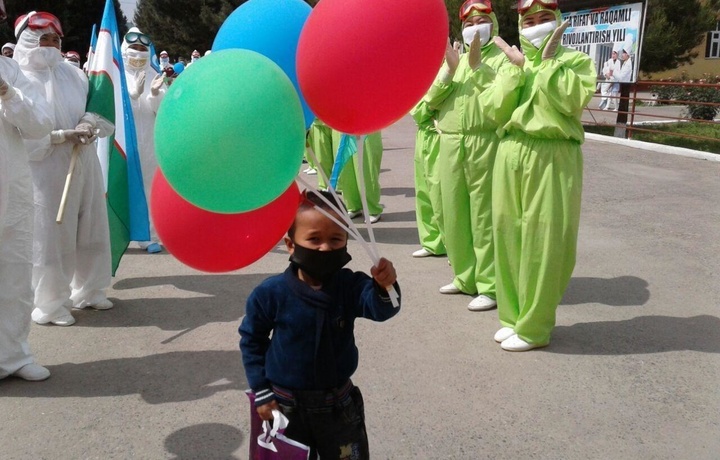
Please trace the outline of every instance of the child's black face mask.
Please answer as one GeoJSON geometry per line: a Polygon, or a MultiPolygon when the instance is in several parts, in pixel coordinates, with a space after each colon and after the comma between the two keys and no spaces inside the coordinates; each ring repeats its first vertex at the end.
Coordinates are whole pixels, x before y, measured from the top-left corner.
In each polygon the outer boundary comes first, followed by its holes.
{"type": "Polygon", "coordinates": [[[325,281],[342,268],[352,259],[347,250],[347,246],[337,249],[329,251],[323,251],[306,248],[295,243],[293,253],[289,259],[291,263],[301,269],[310,276],[315,279],[321,281],[325,281]]]}

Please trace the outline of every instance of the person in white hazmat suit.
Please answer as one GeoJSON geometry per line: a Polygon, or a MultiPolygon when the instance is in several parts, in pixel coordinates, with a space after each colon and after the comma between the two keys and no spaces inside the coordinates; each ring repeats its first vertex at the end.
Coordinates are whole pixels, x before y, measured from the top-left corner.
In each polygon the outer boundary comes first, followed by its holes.
{"type": "MultiPolygon", "coordinates": [[[[0,57],[0,169],[0,380],[12,375],[26,380],[37,381],[47,379],[51,375],[47,369],[35,363],[28,344],[28,335],[30,330],[33,295],[31,284],[32,275],[33,211],[33,189],[27,155],[22,138],[41,138],[48,135],[52,129],[52,120],[49,107],[28,79],[24,76],[16,62],[7,57],[0,57]]],[[[5,21],[5,8],[2,0],[0,0],[0,21],[5,21]]]]}
{"type": "MultiPolygon", "coordinates": [[[[146,198],[149,202],[153,176],[157,168],[157,161],[155,156],[154,133],[156,115],[166,90],[164,83],[164,76],[152,68],[150,51],[151,39],[137,28],[133,26],[125,36],[121,47],[126,77],[135,123],[139,155],[141,164],[144,188],[146,198]]],[[[159,253],[162,249],[150,215],[150,233],[151,241],[139,242],[140,247],[150,253],[159,253]]]]}
{"type": "Polygon", "coordinates": [[[102,174],[94,142],[95,136],[105,137],[110,135],[114,128],[112,124],[98,115],[85,111],[88,92],[88,80],[80,69],[64,64],[60,51],[62,30],[58,19],[49,13],[32,12],[17,19],[15,33],[18,40],[14,57],[25,75],[48,102],[53,120],[53,132],[39,140],[26,141],[34,189],[35,217],[32,282],[35,293],[33,320],[40,324],[50,323],[62,326],[70,326],[75,322],[70,309],[92,307],[99,310],[111,309],[113,305],[107,298],[105,292],[111,281],[111,260],[108,218],[102,174]],[[75,149],[78,153],[73,178],[69,190],[62,224],[55,223],[72,155],[75,149]]]}

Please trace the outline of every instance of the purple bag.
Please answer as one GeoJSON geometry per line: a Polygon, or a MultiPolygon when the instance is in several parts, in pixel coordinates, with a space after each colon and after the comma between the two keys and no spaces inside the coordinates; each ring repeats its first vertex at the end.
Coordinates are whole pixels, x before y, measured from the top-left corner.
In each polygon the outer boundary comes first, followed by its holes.
{"type": "Polygon", "coordinates": [[[283,433],[288,423],[288,419],[279,411],[275,410],[273,413],[273,420],[272,424],[268,421],[263,421],[263,433],[258,436],[257,440],[258,446],[256,460],[308,460],[311,448],[300,443],[285,437],[283,433]]]}
{"type": "Polygon", "coordinates": [[[273,411],[273,415],[274,419],[272,423],[262,421],[258,414],[254,403],[255,397],[251,390],[246,390],[246,394],[250,401],[251,415],[250,413],[250,434],[249,459],[254,460],[308,460],[310,452],[309,447],[288,438],[284,436],[284,431],[287,427],[288,421],[286,417],[279,411],[273,411]]]}

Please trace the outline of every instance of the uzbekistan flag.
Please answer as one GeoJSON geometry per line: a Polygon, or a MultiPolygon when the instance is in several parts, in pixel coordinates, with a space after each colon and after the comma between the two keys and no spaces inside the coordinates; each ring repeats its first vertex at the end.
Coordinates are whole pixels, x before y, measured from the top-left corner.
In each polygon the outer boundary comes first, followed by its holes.
{"type": "Polygon", "coordinates": [[[131,241],[145,241],[150,240],[147,202],[145,197],[133,115],[128,92],[120,46],[120,36],[112,0],[107,0],[94,54],[89,72],[89,90],[87,111],[99,114],[115,124],[115,131],[113,136],[99,140],[97,152],[104,176],[109,220],[112,258],[112,273],[115,274],[121,258],[131,241]]]}

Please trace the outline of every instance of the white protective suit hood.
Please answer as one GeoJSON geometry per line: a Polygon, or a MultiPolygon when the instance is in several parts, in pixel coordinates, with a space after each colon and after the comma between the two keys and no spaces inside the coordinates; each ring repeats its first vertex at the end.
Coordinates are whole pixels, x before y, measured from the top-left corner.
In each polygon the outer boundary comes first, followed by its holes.
{"type": "Polygon", "coordinates": [[[40,47],[39,44],[40,37],[45,34],[56,33],[53,29],[49,28],[43,29],[37,29],[25,28],[18,39],[15,49],[13,59],[18,62],[23,70],[29,69],[41,71],[51,69],[64,61],[63,57],[59,49],[52,47],[40,47]]]}

